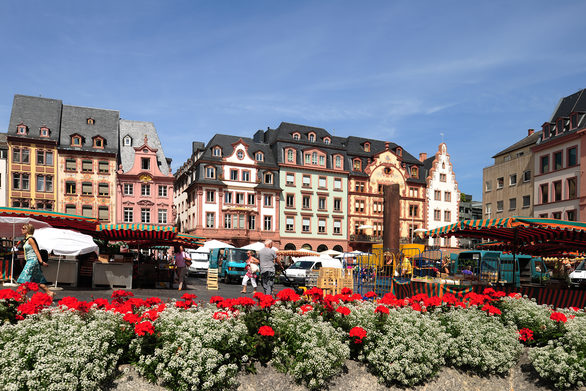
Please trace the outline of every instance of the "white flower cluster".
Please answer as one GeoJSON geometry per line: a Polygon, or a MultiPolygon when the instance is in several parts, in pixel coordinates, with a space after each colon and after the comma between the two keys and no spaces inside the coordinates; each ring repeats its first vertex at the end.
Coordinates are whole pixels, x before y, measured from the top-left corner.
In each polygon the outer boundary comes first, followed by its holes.
{"type": "Polygon", "coordinates": [[[123,351],[116,343],[116,333],[120,326],[120,317],[110,313],[102,313],[86,320],[72,313],[55,310],[51,312],[45,310],[41,315],[30,316],[15,325],[5,325],[0,328],[0,384],[3,390],[9,391],[26,390],[67,391],[99,389],[101,384],[113,377],[117,363],[123,351]]]}
{"type": "Polygon", "coordinates": [[[515,324],[518,329],[527,328],[532,330],[535,340],[539,340],[548,339],[551,334],[554,333],[557,327],[556,322],[550,319],[551,311],[551,307],[546,305],[540,305],[536,303],[534,299],[527,299],[529,298],[520,299],[508,297],[504,297],[499,304],[502,313],[501,320],[505,324],[511,322],[515,324]]]}
{"type": "Polygon", "coordinates": [[[565,323],[566,332],[560,339],[550,341],[546,347],[532,349],[528,355],[535,369],[539,374],[543,378],[554,383],[555,386],[560,389],[566,389],[576,387],[584,387],[586,384],[586,317],[582,316],[568,319],[567,323],[565,323]]]}
{"type": "Polygon", "coordinates": [[[318,320],[314,320],[307,315],[301,315],[286,308],[274,307],[272,313],[272,321],[276,334],[279,339],[273,352],[272,364],[281,371],[292,375],[295,380],[299,382],[304,381],[309,389],[320,389],[334,376],[340,373],[345,360],[349,358],[350,351],[348,346],[345,342],[345,334],[340,330],[335,330],[331,324],[318,320]]]}
{"type": "Polygon", "coordinates": [[[174,390],[220,390],[234,386],[237,373],[240,367],[242,354],[246,351],[246,343],[247,329],[243,322],[234,319],[220,320],[213,319],[214,308],[209,307],[205,309],[187,311],[169,307],[159,315],[155,328],[161,332],[155,350],[149,351],[148,338],[136,338],[131,347],[139,358],[137,365],[140,373],[149,379],[164,385],[174,390]]]}
{"type": "Polygon", "coordinates": [[[437,316],[445,326],[451,337],[447,342],[447,351],[445,356],[447,363],[455,367],[470,369],[483,374],[506,373],[517,361],[522,350],[522,346],[518,340],[517,329],[512,325],[505,326],[498,317],[488,316],[483,312],[476,309],[454,309],[444,312],[437,312],[437,316]]]}

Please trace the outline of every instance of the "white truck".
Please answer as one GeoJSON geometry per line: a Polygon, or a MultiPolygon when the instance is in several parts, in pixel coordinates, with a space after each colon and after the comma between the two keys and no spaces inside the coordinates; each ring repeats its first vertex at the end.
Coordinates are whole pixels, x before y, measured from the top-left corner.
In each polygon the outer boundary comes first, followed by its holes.
{"type": "Polygon", "coordinates": [[[189,275],[207,276],[209,265],[209,252],[199,252],[195,250],[186,250],[191,259],[191,264],[188,268],[189,275]]]}

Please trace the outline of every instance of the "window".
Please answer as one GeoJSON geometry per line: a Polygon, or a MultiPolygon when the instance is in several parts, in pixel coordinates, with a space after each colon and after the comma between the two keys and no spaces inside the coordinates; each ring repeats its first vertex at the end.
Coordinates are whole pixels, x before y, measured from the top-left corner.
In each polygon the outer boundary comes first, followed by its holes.
{"type": "Polygon", "coordinates": [[[287,216],[286,219],[286,231],[294,231],[294,218],[289,216],[287,216]]]}
{"type": "Polygon", "coordinates": [[[444,212],[444,221],[446,222],[450,222],[451,220],[451,211],[447,210],[445,211],[444,212]]]}
{"type": "Polygon", "coordinates": [[[293,139],[295,140],[299,140],[300,138],[300,134],[298,133],[294,133],[292,136],[293,139]]]}
{"type": "Polygon", "coordinates": [[[242,171],[242,181],[246,182],[250,182],[250,171],[242,171]]]}
{"type": "Polygon", "coordinates": [[[573,199],[577,198],[577,179],[578,178],[574,177],[573,178],[569,178],[567,179],[568,199],[573,199]]]}
{"type": "Polygon", "coordinates": [[[356,200],[355,203],[355,212],[364,212],[364,204],[365,204],[364,200],[356,200]]]}
{"type": "Polygon", "coordinates": [[[123,189],[125,197],[126,196],[132,196],[133,194],[133,184],[131,183],[125,183],[123,189]]]}
{"type": "Polygon", "coordinates": [[[498,201],[497,202],[497,213],[502,212],[503,212],[504,206],[504,201],[502,200],[498,201]]]}
{"type": "Polygon", "coordinates": [[[547,154],[546,156],[542,156],[540,159],[540,169],[542,174],[545,173],[547,173],[549,170],[549,157],[547,154]]]}
{"type": "Polygon", "coordinates": [[[529,208],[530,206],[530,195],[527,195],[523,196],[523,208],[529,208]]]}
{"type": "Polygon", "coordinates": [[[158,223],[161,224],[167,224],[167,210],[165,209],[159,209],[158,212],[158,223]]]}
{"type": "Polygon", "coordinates": [[[241,160],[244,158],[244,152],[242,150],[238,150],[236,154],[238,159],[241,160]]]}
{"type": "Polygon", "coordinates": [[[13,176],[13,188],[16,190],[29,190],[29,174],[23,173],[14,173],[13,176]]]}
{"type": "Polygon", "coordinates": [[[109,219],[109,208],[106,206],[99,206],[98,209],[98,219],[101,221],[108,221],[109,219]]]}
{"type": "Polygon", "coordinates": [[[53,177],[48,175],[37,175],[37,183],[36,190],[39,192],[52,192],[53,190],[53,177]]]}
{"type": "Polygon", "coordinates": [[[249,215],[248,218],[248,228],[249,230],[253,230],[257,229],[255,227],[256,216],[254,215],[249,215]]]}
{"type": "Polygon", "coordinates": [[[322,155],[320,155],[319,158],[319,165],[321,166],[325,166],[325,157],[322,155]]]}
{"type": "Polygon", "coordinates": [[[355,184],[355,191],[358,192],[363,193],[365,189],[365,182],[357,181],[355,184]]]}
{"type": "Polygon", "coordinates": [[[289,185],[294,185],[295,178],[295,174],[291,173],[287,173],[286,176],[286,184],[289,185]]]}
{"type": "Polygon", "coordinates": [[[132,223],[134,219],[133,214],[133,208],[129,207],[124,207],[123,214],[123,218],[125,223],[132,223]]]}
{"type": "Polygon", "coordinates": [[[342,180],[337,178],[335,178],[334,181],[334,190],[341,190],[342,188],[342,180]]]}
{"type": "Polygon", "coordinates": [[[497,178],[497,189],[502,189],[504,186],[504,177],[501,177],[497,178]]]}
{"type": "Polygon", "coordinates": [[[418,217],[418,206],[416,205],[410,205],[409,208],[409,217],[418,217]]]}
{"type": "Polygon", "coordinates": [[[542,184],[540,187],[541,203],[544,204],[549,202],[548,197],[548,184],[542,184]]]}
{"type": "Polygon", "coordinates": [[[144,170],[150,170],[150,160],[152,159],[143,157],[141,159],[141,169],[144,170]]]}
{"type": "Polygon", "coordinates": [[[574,210],[569,210],[567,211],[566,212],[566,220],[569,221],[576,221],[576,211],[574,210]]]}
{"type": "Polygon", "coordinates": [[[311,179],[309,175],[303,175],[302,182],[302,186],[305,187],[310,187],[311,185],[311,179]]]}
{"type": "Polygon", "coordinates": [[[264,229],[265,231],[269,231],[272,230],[272,216],[264,216],[264,229]]]}
{"type": "Polygon", "coordinates": [[[370,143],[366,142],[365,144],[364,142],[363,149],[366,152],[370,152],[370,143]]]}
{"type": "Polygon", "coordinates": [[[82,172],[93,172],[93,162],[90,160],[82,160],[82,172]]]}
{"type": "Polygon", "coordinates": [[[96,148],[104,148],[104,139],[100,137],[95,137],[93,140],[93,147],[96,148]]]}
{"type": "Polygon", "coordinates": [[[319,197],[318,200],[318,209],[321,210],[326,210],[326,198],[324,197],[319,197]]]}
{"type": "Polygon", "coordinates": [[[17,126],[17,134],[23,134],[23,135],[27,134],[27,126],[22,124],[17,126]]]}
{"type": "Polygon", "coordinates": [[[76,183],[71,181],[67,181],[65,184],[65,186],[66,194],[71,195],[75,195],[76,193],[76,183]]]}
{"type": "Polygon", "coordinates": [[[76,205],[72,204],[69,204],[65,205],[65,213],[70,214],[77,214],[77,212],[76,205]]]}
{"type": "Polygon", "coordinates": [[[220,157],[222,156],[222,149],[219,147],[214,147],[212,151],[213,156],[220,157]]]}
{"type": "Polygon", "coordinates": [[[338,211],[337,212],[341,211],[341,199],[339,198],[335,198],[333,203],[333,207],[334,211],[338,211]]]}
{"type": "Polygon", "coordinates": [[[23,149],[18,148],[14,148],[13,151],[13,162],[16,163],[21,163],[26,164],[30,163],[30,150],[27,148],[21,148],[23,149]]]}
{"type": "Polygon", "coordinates": [[[342,160],[340,156],[336,156],[335,159],[335,167],[337,168],[341,168],[341,160],[342,160]]]}
{"type": "Polygon", "coordinates": [[[516,209],[516,198],[510,198],[509,201],[509,210],[511,211],[516,209]]]}
{"type": "Polygon", "coordinates": [[[273,199],[272,195],[264,195],[264,206],[267,207],[272,207],[272,199],[273,199]]]}
{"type": "Polygon", "coordinates": [[[319,219],[318,222],[318,233],[325,233],[326,231],[326,221],[323,219],[319,219]]]}
{"type": "Polygon", "coordinates": [[[324,136],[323,141],[325,144],[329,144],[331,143],[331,139],[329,137],[325,137],[324,136]]]}
{"type": "Polygon", "coordinates": [[[562,199],[562,182],[560,181],[555,181],[554,183],[553,181],[554,198],[553,202],[561,201],[562,199]]]}
{"type": "Polygon", "coordinates": [[[418,168],[414,166],[414,167],[411,168],[411,177],[418,178],[418,168]]]}
{"type": "Polygon", "coordinates": [[[141,184],[141,196],[146,197],[150,196],[151,194],[151,189],[150,184],[141,184]]]}
{"type": "Polygon", "coordinates": [[[440,181],[442,182],[446,182],[447,178],[446,180],[446,174],[440,174],[440,181]]]}
{"type": "Polygon", "coordinates": [[[287,161],[290,162],[294,162],[294,151],[292,149],[288,149],[290,150],[287,150],[287,161]]]}
{"type": "Polygon", "coordinates": [[[333,233],[336,234],[340,234],[341,232],[341,221],[339,220],[334,220],[333,229],[333,233]]]}
{"type": "Polygon", "coordinates": [[[304,156],[305,162],[306,165],[310,164],[311,160],[311,155],[308,153],[307,152],[304,156]]]}
{"type": "Polygon", "coordinates": [[[248,196],[248,200],[247,200],[249,205],[254,205],[255,203],[255,194],[253,193],[249,193],[248,196]]]}
{"type": "Polygon", "coordinates": [[[225,192],[224,195],[224,203],[227,204],[232,204],[233,200],[232,192],[225,192]]]}
{"type": "Polygon", "coordinates": [[[206,212],[206,228],[215,228],[215,213],[211,212],[206,212]]]}
{"type": "Polygon", "coordinates": [[[313,133],[309,133],[308,138],[309,141],[311,142],[315,142],[315,134],[313,133]]]}
{"type": "Polygon", "coordinates": [[[90,182],[86,182],[82,183],[82,195],[92,195],[92,183],[90,182]]]}
{"type": "Polygon", "coordinates": [[[271,173],[265,173],[264,176],[264,183],[268,184],[272,184],[273,182],[273,174],[271,173]]]}
{"type": "Polygon", "coordinates": [[[568,167],[576,166],[577,164],[577,147],[572,147],[567,150],[568,161],[567,163],[568,167]]]}
{"type": "Polygon", "coordinates": [[[486,181],[485,184],[485,190],[486,192],[490,192],[492,189],[492,185],[491,181],[486,181]]]}
{"type": "Polygon", "coordinates": [[[132,144],[132,138],[129,136],[125,136],[123,140],[123,145],[126,146],[131,146],[132,144]]]}
{"type": "Polygon", "coordinates": [[[311,197],[306,195],[305,194],[302,198],[302,208],[305,209],[310,209],[311,207],[311,197]]]}
{"type": "Polygon", "coordinates": [[[287,194],[286,197],[286,207],[291,208],[295,207],[294,206],[294,195],[292,194],[287,194]]]}
{"type": "Polygon", "coordinates": [[[264,160],[264,156],[262,152],[256,152],[255,155],[255,160],[258,161],[262,162],[264,160]]]}
{"type": "Polygon", "coordinates": [[[356,171],[360,171],[361,169],[361,161],[358,159],[357,159],[353,161],[353,170],[356,171]]]}
{"type": "Polygon", "coordinates": [[[553,155],[553,160],[554,170],[559,170],[563,168],[563,155],[561,151],[557,152],[556,151],[553,155]]]}
{"type": "Polygon", "coordinates": [[[327,178],[325,177],[319,177],[318,182],[318,186],[321,188],[327,188],[327,178]]]}
{"type": "Polygon", "coordinates": [[[238,170],[236,169],[231,169],[230,172],[230,180],[237,181],[239,176],[238,174],[238,170]]]}
{"type": "Polygon", "coordinates": [[[305,217],[302,220],[302,232],[310,232],[310,219],[305,217]]]}
{"type": "Polygon", "coordinates": [[[109,163],[106,161],[99,161],[98,164],[98,172],[102,174],[105,174],[109,172],[109,163]]]}
{"type": "Polygon", "coordinates": [[[53,166],[53,152],[51,151],[37,150],[37,165],[53,166]]]}
{"type": "Polygon", "coordinates": [[[151,218],[150,213],[151,213],[150,209],[146,208],[141,208],[141,223],[149,223],[151,222],[151,218]]]}
{"type": "Polygon", "coordinates": [[[445,192],[444,193],[444,201],[449,202],[451,202],[451,192],[447,191],[445,192]]]}
{"type": "Polygon", "coordinates": [[[82,208],[82,216],[89,217],[93,217],[93,207],[90,205],[83,205],[82,208]]]}
{"type": "Polygon", "coordinates": [[[552,214],[552,218],[554,219],[561,220],[561,212],[553,212],[552,214]]]}
{"type": "Polygon", "coordinates": [[[570,116],[570,129],[573,129],[577,127],[578,125],[578,117],[577,113],[572,113],[570,116]]]}
{"type": "Polygon", "coordinates": [[[435,209],[437,210],[434,210],[434,221],[441,221],[441,211],[439,209],[435,209]]]}
{"type": "Polygon", "coordinates": [[[65,159],[65,171],[76,171],[77,169],[76,164],[76,160],[74,159],[69,158],[65,159]]]}
{"type": "Polygon", "coordinates": [[[316,152],[313,152],[311,156],[312,156],[312,163],[313,165],[317,165],[318,161],[317,160],[317,156],[318,156],[316,152]]]}
{"type": "Polygon", "coordinates": [[[525,171],[524,170],[523,177],[523,182],[525,183],[530,181],[531,179],[531,171],[529,170],[525,171]]]}
{"type": "Polygon", "coordinates": [[[230,214],[225,214],[224,217],[224,228],[227,229],[231,229],[232,227],[232,215],[230,214]]]}
{"type": "Polygon", "coordinates": [[[434,200],[439,201],[441,201],[441,191],[439,190],[435,190],[434,193],[434,200]]]}
{"type": "Polygon", "coordinates": [[[509,176],[509,186],[515,186],[517,183],[517,175],[515,174],[513,174],[509,176]]]}
{"type": "Polygon", "coordinates": [[[206,178],[211,178],[211,179],[215,178],[215,168],[213,167],[206,167],[206,178]]]}
{"type": "Polygon", "coordinates": [[[82,143],[82,140],[80,136],[72,136],[71,139],[71,145],[76,147],[80,147],[82,143]]]}
{"type": "Polygon", "coordinates": [[[492,211],[492,205],[489,203],[488,202],[485,206],[485,214],[489,216],[491,215],[492,211]]]}
{"type": "Polygon", "coordinates": [[[41,127],[39,133],[40,137],[49,137],[50,133],[50,130],[46,127],[41,127]]]}
{"type": "Polygon", "coordinates": [[[109,196],[109,185],[106,183],[100,183],[98,186],[98,192],[99,196],[109,196]]]}
{"type": "Polygon", "coordinates": [[[161,197],[167,197],[168,195],[168,190],[166,185],[159,185],[158,188],[158,196],[161,197]]]}
{"type": "Polygon", "coordinates": [[[210,203],[214,203],[215,201],[215,191],[207,190],[206,193],[206,202],[210,203]]]}

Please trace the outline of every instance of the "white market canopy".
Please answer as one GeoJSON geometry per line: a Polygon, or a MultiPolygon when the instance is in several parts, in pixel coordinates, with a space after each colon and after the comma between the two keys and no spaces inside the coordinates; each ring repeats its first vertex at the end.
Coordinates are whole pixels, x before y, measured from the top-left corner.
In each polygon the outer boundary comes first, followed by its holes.
{"type": "Polygon", "coordinates": [[[34,236],[40,248],[56,255],[71,256],[75,256],[99,251],[98,245],[94,242],[92,237],[72,230],[62,229],[48,227],[35,230],[34,236]]]}

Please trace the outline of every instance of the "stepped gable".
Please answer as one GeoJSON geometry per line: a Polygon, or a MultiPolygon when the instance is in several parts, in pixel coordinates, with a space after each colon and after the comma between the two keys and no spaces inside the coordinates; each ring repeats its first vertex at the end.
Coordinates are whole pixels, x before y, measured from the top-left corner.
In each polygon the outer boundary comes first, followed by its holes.
{"type": "Polygon", "coordinates": [[[7,132],[10,135],[16,135],[17,126],[24,123],[28,128],[28,134],[24,137],[42,140],[51,140],[58,143],[61,126],[62,100],[20,95],[16,94],[14,97],[9,125],[7,132]],[[49,137],[40,137],[40,127],[46,126],[50,131],[49,137]]]}
{"type": "Polygon", "coordinates": [[[157,161],[158,167],[162,174],[167,175],[171,175],[171,168],[169,162],[166,158],[156,129],[152,122],[126,120],[122,119],[119,121],[120,127],[119,135],[120,155],[120,160],[123,172],[128,172],[132,167],[134,163],[134,148],[144,145],[144,137],[147,136],[147,143],[150,148],[156,149],[157,161]],[[132,139],[130,145],[124,145],[124,139],[129,136],[132,139]]]}
{"type": "Polygon", "coordinates": [[[118,138],[119,112],[114,110],[101,109],[75,106],[63,105],[62,112],[61,125],[60,144],[59,148],[63,150],[84,151],[95,153],[118,154],[118,138]],[[71,145],[71,137],[75,134],[80,135],[82,139],[81,147],[75,147],[71,145]],[[101,137],[104,141],[104,148],[94,148],[94,137],[101,137]]]}

